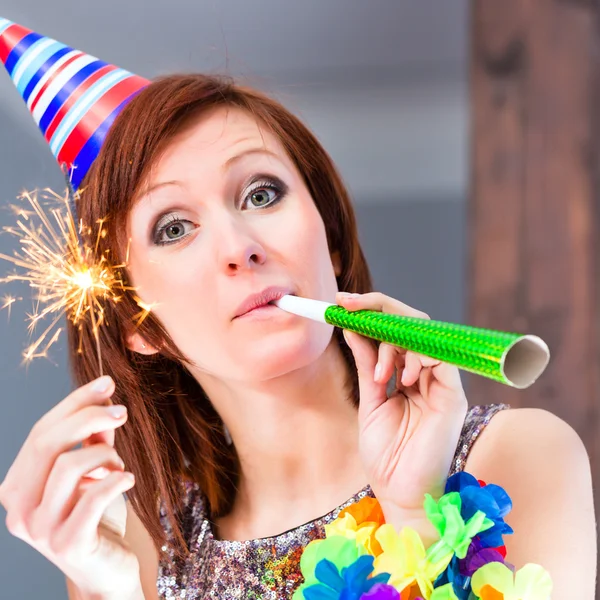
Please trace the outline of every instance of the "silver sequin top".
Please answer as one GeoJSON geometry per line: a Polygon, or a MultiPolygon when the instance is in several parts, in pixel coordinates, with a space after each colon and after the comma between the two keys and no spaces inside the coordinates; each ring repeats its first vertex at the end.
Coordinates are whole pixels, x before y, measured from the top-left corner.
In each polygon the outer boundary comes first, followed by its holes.
{"type": "MultiPolygon", "coordinates": [[[[267,600],[288,600],[302,581],[299,563],[303,549],[311,540],[325,538],[324,525],[333,521],[344,508],[366,496],[375,497],[369,485],[341,505],[322,517],[276,536],[247,541],[229,541],[216,539],[213,534],[212,526],[205,511],[202,494],[195,484],[189,484],[186,489],[183,531],[190,551],[185,560],[176,562],[174,566],[170,566],[166,556],[174,557],[169,541],[162,548],[157,585],[158,592],[161,599],[267,600]]],[[[499,411],[509,407],[506,405],[472,406],[468,411],[449,475],[463,470],[471,447],[490,420],[499,411]]],[[[170,540],[170,527],[162,510],[160,519],[170,540]]]]}

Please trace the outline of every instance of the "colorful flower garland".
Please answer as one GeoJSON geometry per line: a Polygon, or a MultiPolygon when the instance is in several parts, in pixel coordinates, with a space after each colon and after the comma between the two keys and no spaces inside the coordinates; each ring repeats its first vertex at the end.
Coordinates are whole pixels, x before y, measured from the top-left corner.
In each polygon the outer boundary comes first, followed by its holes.
{"type": "Polygon", "coordinates": [[[312,541],[304,550],[300,565],[305,581],[293,595],[294,600],[549,600],[552,590],[552,582],[548,572],[538,565],[528,564],[518,571],[505,560],[504,535],[514,533],[503,519],[512,509],[512,501],[504,489],[496,485],[487,485],[466,472],[459,472],[448,479],[444,495],[436,502],[430,495],[426,495],[424,506],[428,518],[439,534],[440,539],[426,549],[418,533],[407,526],[398,533],[393,526],[385,523],[383,513],[376,499],[367,497],[343,510],[334,522],[326,526],[326,539],[312,541]]]}

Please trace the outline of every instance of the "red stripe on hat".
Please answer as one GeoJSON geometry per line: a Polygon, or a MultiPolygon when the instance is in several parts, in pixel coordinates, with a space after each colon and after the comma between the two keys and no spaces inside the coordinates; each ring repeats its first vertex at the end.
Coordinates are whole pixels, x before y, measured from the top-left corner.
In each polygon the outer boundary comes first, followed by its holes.
{"type": "Polygon", "coordinates": [[[132,94],[148,83],[147,79],[137,76],[131,76],[121,81],[106,93],[84,114],[59,151],[57,159],[59,163],[73,164],[80,151],[110,114],[125,100],[132,94]]]}
{"type": "Polygon", "coordinates": [[[33,31],[17,24],[13,24],[6,29],[0,36],[0,59],[4,65],[8,57],[11,52],[23,38],[33,31]]]}
{"type": "Polygon", "coordinates": [[[37,104],[44,93],[54,80],[56,76],[75,60],[83,55],[82,51],[77,53],[76,55],[70,58],[61,65],[56,70],[48,79],[44,84],[35,98],[31,105],[30,111],[33,113],[37,104]]]}
{"type": "Polygon", "coordinates": [[[74,104],[96,81],[107,73],[117,68],[113,65],[106,65],[94,73],[78,86],[61,107],[51,122],[46,131],[45,137],[47,141],[49,141],[57,128],[65,117],[67,112],[71,109],[74,104]]]}

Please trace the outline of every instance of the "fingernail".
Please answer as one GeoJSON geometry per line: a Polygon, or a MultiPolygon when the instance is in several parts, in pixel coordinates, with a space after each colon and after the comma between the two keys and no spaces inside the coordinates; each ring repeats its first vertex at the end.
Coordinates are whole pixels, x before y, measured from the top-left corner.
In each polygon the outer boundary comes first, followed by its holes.
{"type": "Polygon", "coordinates": [[[401,376],[401,382],[404,386],[405,383],[406,377],[406,369],[403,369],[401,376]]]}
{"type": "Polygon", "coordinates": [[[381,376],[382,368],[380,363],[377,363],[377,364],[374,371],[374,381],[378,382],[381,376]]]}
{"type": "Polygon", "coordinates": [[[129,472],[125,472],[124,475],[127,479],[133,482],[134,480],[135,482],[135,477],[133,473],[129,472]]]}
{"type": "Polygon", "coordinates": [[[343,298],[357,298],[361,295],[359,294],[347,292],[339,292],[339,295],[343,298]]]}
{"type": "Polygon", "coordinates": [[[123,460],[119,458],[118,463],[120,465],[121,469],[124,469],[125,468],[125,464],[123,460]]]}
{"type": "Polygon", "coordinates": [[[107,407],[107,412],[113,417],[119,419],[123,417],[126,414],[127,410],[125,406],[123,405],[115,405],[107,407]]]}
{"type": "Polygon", "coordinates": [[[91,386],[92,390],[100,393],[105,392],[109,389],[112,384],[112,380],[110,376],[103,376],[94,381],[91,386]]]}

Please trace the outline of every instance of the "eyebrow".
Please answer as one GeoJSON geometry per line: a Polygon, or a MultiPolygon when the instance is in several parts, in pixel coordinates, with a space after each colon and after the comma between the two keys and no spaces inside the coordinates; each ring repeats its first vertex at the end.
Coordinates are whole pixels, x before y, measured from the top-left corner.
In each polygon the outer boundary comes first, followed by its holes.
{"type": "MultiPolygon", "coordinates": [[[[226,172],[232,168],[234,164],[249,155],[262,154],[270,156],[280,161],[280,157],[275,153],[263,147],[256,147],[242,152],[228,159],[224,164],[222,168],[222,172],[226,172]]],[[[183,182],[176,180],[171,180],[167,181],[161,182],[152,185],[145,189],[139,196],[139,200],[151,192],[166,186],[173,185],[183,186],[183,182]]]]}
{"type": "Polygon", "coordinates": [[[272,157],[278,159],[276,160],[281,160],[279,156],[275,153],[269,150],[263,146],[264,147],[257,147],[246,150],[228,159],[224,164],[222,168],[223,172],[229,170],[235,163],[249,155],[260,154],[264,154],[272,157]]]}
{"type": "Polygon", "coordinates": [[[151,192],[166,186],[173,185],[181,186],[184,184],[178,180],[171,180],[157,183],[150,186],[145,189],[140,193],[138,197],[138,201],[140,200],[151,192]]]}

